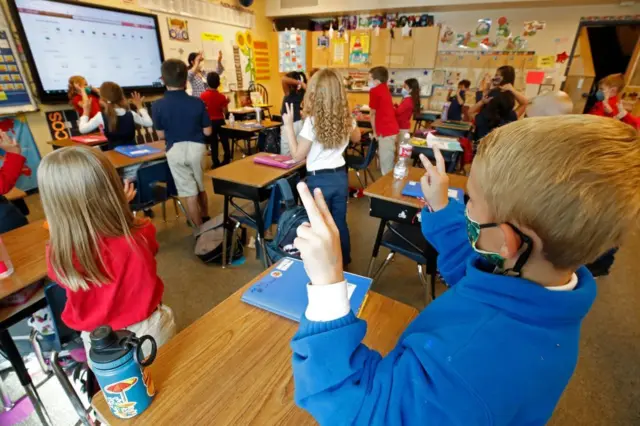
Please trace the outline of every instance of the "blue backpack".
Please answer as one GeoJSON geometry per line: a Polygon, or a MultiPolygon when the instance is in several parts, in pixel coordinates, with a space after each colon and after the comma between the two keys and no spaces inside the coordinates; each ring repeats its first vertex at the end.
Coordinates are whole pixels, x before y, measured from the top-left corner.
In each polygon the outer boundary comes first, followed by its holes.
{"type": "Polygon", "coordinates": [[[278,221],[278,226],[276,234],[272,241],[266,242],[266,248],[267,254],[273,263],[284,257],[291,257],[300,259],[299,251],[292,245],[297,235],[297,228],[304,223],[309,221],[305,208],[297,204],[290,183],[285,179],[279,179],[276,183],[281,195],[281,199],[285,206],[285,210],[281,214],[278,221]]]}

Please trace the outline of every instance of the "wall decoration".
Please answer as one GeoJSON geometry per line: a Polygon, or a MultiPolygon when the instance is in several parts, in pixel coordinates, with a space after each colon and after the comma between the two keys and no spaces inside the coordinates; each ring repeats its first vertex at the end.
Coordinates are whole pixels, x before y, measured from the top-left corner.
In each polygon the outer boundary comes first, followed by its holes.
{"type": "Polygon", "coordinates": [[[467,48],[471,47],[470,45],[472,36],[470,32],[465,32],[467,33],[458,33],[456,36],[456,46],[460,48],[467,48]]]}
{"type": "Polygon", "coordinates": [[[238,31],[236,34],[236,43],[241,53],[246,57],[247,61],[244,71],[249,74],[251,81],[255,81],[256,75],[253,35],[249,30],[244,31],[238,31]]]}
{"type": "Polygon", "coordinates": [[[507,44],[505,48],[507,50],[524,50],[527,44],[527,40],[523,37],[519,36],[514,36],[516,37],[508,37],[507,42],[507,44]]]}
{"type": "Polygon", "coordinates": [[[542,69],[547,68],[554,68],[555,66],[555,59],[556,59],[555,55],[539,55],[536,59],[536,68],[542,69]]]}
{"type": "Polygon", "coordinates": [[[280,32],[278,35],[279,41],[278,51],[279,63],[279,71],[283,72],[300,71],[304,72],[307,70],[306,57],[306,31],[289,30],[289,31],[280,32]]]}
{"type": "Polygon", "coordinates": [[[337,38],[334,42],[334,48],[332,62],[333,65],[345,65],[345,48],[347,44],[346,40],[343,38],[337,38]]]}
{"type": "Polygon", "coordinates": [[[350,43],[349,60],[351,64],[367,64],[369,60],[370,48],[370,39],[368,35],[364,34],[359,34],[352,37],[350,43]]]}
{"type": "Polygon", "coordinates": [[[454,41],[455,35],[453,31],[450,27],[446,26],[443,26],[441,30],[442,36],[441,34],[440,42],[443,44],[447,45],[451,45],[454,41]]]}
{"type": "Polygon", "coordinates": [[[535,21],[525,21],[524,23],[524,27],[523,36],[530,37],[534,36],[537,32],[542,30],[546,28],[546,23],[547,22],[534,20],[535,21]]]}
{"type": "Polygon", "coordinates": [[[268,41],[254,41],[255,75],[256,73],[255,81],[266,81],[270,80],[270,65],[269,56],[268,41]]]}
{"type": "Polygon", "coordinates": [[[500,37],[508,37],[512,34],[511,33],[508,20],[506,17],[503,16],[498,19],[498,26],[497,33],[496,35],[500,37]]]}
{"type": "Polygon", "coordinates": [[[317,38],[317,43],[316,48],[324,49],[329,47],[329,38],[326,36],[322,35],[317,38]]]}
{"type": "Polygon", "coordinates": [[[544,80],[545,75],[545,71],[528,71],[526,77],[526,84],[542,84],[544,80]]]}
{"type": "Polygon", "coordinates": [[[569,57],[569,56],[566,51],[564,51],[556,55],[556,63],[560,63],[562,64],[566,62],[569,57]]]}
{"type": "Polygon", "coordinates": [[[167,20],[168,26],[169,38],[172,40],[188,42],[189,40],[188,24],[187,20],[168,17],[167,20]]]}
{"type": "Polygon", "coordinates": [[[491,27],[491,19],[486,18],[484,19],[479,19],[478,22],[475,32],[476,37],[477,36],[485,36],[489,34],[491,27]]]}

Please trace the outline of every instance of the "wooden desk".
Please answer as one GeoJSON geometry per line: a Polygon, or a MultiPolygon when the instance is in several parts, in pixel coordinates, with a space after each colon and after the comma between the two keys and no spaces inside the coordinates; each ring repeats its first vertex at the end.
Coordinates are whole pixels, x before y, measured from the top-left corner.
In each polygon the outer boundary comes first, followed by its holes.
{"type": "Polygon", "coordinates": [[[23,199],[27,196],[26,192],[16,187],[14,187],[7,193],[3,195],[10,201],[14,201],[18,200],[23,199]]]}
{"type": "MultiPolygon", "coordinates": [[[[313,418],[294,405],[290,342],[298,327],[297,323],[243,303],[240,299],[243,292],[270,269],[228,298],[180,333],[159,350],[158,357],[148,369],[158,391],[150,407],[142,415],[122,421],[112,415],[101,392],[94,397],[92,404],[107,424],[113,425],[233,425],[290,425],[301,426],[317,424],[313,418]]],[[[385,354],[393,348],[402,332],[418,313],[415,309],[374,292],[370,292],[360,317],[368,321],[365,343],[385,354]]]]}
{"type": "Polygon", "coordinates": [[[261,121],[261,127],[247,127],[242,124],[252,124],[257,122],[255,120],[239,121],[235,121],[234,125],[227,124],[223,125],[222,128],[228,130],[236,132],[250,133],[253,134],[258,133],[263,130],[268,128],[281,127],[282,123],[266,119],[261,121]]]}
{"type": "Polygon", "coordinates": [[[257,145],[257,135],[261,132],[266,129],[280,127],[282,123],[266,119],[261,121],[261,127],[246,127],[241,124],[257,123],[255,120],[237,121],[232,125],[228,124],[223,125],[222,128],[225,134],[231,141],[231,151],[234,152],[234,145],[239,141],[244,141],[245,145],[244,149],[241,148],[243,154],[243,158],[251,154],[251,141],[255,141],[257,145]]]}
{"type": "Polygon", "coordinates": [[[56,149],[71,146],[99,146],[106,145],[107,141],[90,142],[86,143],[76,142],[70,139],[62,139],[58,140],[53,140],[46,142],[51,145],[56,149]]]}
{"type": "MultiPolygon", "coordinates": [[[[264,254],[264,228],[263,217],[260,206],[260,202],[268,199],[271,193],[270,185],[279,179],[297,172],[305,166],[305,161],[289,169],[282,169],[253,163],[254,156],[268,155],[267,153],[260,153],[238,160],[219,168],[207,171],[204,176],[212,177],[214,193],[224,196],[223,210],[224,230],[222,257],[222,266],[226,267],[226,247],[227,239],[226,234],[230,225],[229,220],[229,205],[233,198],[239,198],[254,201],[255,218],[258,236],[258,242],[262,247],[264,254]]],[[[263,255],[263,265],[267,267],[266,255],[263,255]]]]}
{"type": "Polygon", "coordinates": [[[461,137],[466,137],[471,130],[472,124],[468,122],[458,121],[447,121],[437,120],[430,126],[436,129],[437,133],[448,136],[461,137]]]}
{"type": "Polygon", "coordinates": [[[114,166],[117,169],[142,163],[164,159],[166,156],[165,141],[159,141],[146,144],[140,144],[140,147],[147,146],[162,150],[161,152],[134,158],[129,157],[112,150],[110,151],[105,151],[104,153],[114,166]]]}

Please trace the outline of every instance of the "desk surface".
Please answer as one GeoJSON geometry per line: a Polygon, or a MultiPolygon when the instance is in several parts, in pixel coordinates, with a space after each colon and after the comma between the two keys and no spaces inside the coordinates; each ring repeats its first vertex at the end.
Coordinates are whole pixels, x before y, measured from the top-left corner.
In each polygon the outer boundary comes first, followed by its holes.
{"type": "Polygon", "coordinates": [[[105,141],[100,141],[84,143],[80,142],[76,142],[70,139],[61,139],[59,140],[53,140],[46,142],[49,144],[59,148],[73,146],[95,146],[102,145],[108,143],[105,141]]]}
{"type": "Polygon", "coordinates": [[[162,159],[166,157],[165,141],[159,141],[146,144],[140,144],[140,147],[147,146],[159,149],[161,150],[161,152],[135,158],[128,157],[115,151],[106,151],[105,154],[114,166],[116,169],[151,161],[162,159]]]}
{"type": "MultiPolygon", "coordinates": [[[[293,425],[300,426],[317,424],[307,413],[296,407],[293,401],[293,385],[290,342],[298,327],[297,323],[243,303],[240,299],[243,292],[259,278],[270,272],[270,268],[184,330],[159,350],[158,357],[148,369],[158,391],[151,406],[139,416],[128,420],[117,419],[110,412],[102,393],[98,393],[93,400],[93,406],[110,425],[151,425],[160,424],[201,425],[208,424],[231,425],[243,424],[270,425],[293,425]]],[[[386,354],[394,347],[399,336],[418,313],[416,309],[371,291],[360,317],[368,321],[368,328],[364,343],[386,354]]]]}
{"type": "Polygon", "coordinates": [[[44,220],[39,220],[1,235],[2,239],[7,249],[10,258],[14,267],[14,272],[11,276],[0,281],[0,299],[16,292],[46,277],[47,269],[46,265],[45,250],[46,244],[49,239],[49,231],[43,227],[44,220]]]}
{"type": "Polygon", "coordinates": [[[259,153],[231,163],[219,168],[207,171],[204,175],[215,180],[221,180],[254,187],[258,188],[262,188],[279,179],[305,166],[305,161],[289,169],[282,169],[254,163],[254,156],[269,155],[265,153],[259,153]]]}
{"type": "Polygon", "coordinates": [[[256,120],[236,121],[233,126],[226,124],[221,127],[228,130],[252,133],[256,133],[268,128],[280,127],[282,124],[281,122],[277,122],[266,119],[261,121],[262,127],[259,128],[247,127],[242,126],[243,123],[256,123],[256,120]]]}
{"type": "Polygon", "coordinates": [[[27,195],[26,191],[21,190],[16,187],[14,187],[7,193],[3,195],[10,201],[14,201],[16,200],[25,198],[27,195]]]}
{"type": "MultiPolygon", "coordinates": [[[[426,171],[421,168],[410,167],[408,177],[400,181],[393,178],[393,171],[377,180],[365,189],[364,194],[370,197],[381,199],[417,208],[423,208],[423,202],[417,198],[404,196],[401,193],[408,180],[419,181],[426,171]]],[[[463,189],[466,193],[467,176],[449,174],[450,183],[450,187],[463,189]]]]}
{"type": "Polygon", "coordinates": [[[468,122],[456,121],[449,121],[435,120],[431,126],[435,128],[444,128],[454,130],[466,131],[471,130],[472,124],[468,122]]]}

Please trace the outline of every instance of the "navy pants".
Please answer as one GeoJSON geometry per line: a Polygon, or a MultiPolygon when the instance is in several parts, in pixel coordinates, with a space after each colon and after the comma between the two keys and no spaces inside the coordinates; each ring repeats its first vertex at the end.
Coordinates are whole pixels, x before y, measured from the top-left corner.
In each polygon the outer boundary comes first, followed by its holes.
{"type": "Polygon", "coordinates": [[[307,176],[307,184],[312,193],[316,188],[320,188],[339,231],[343,261],[343,265],[347,265],[351,262],[350,251],[350,238],[347,223],[348,180],[346,170],[343,170],[307,176]]]}

